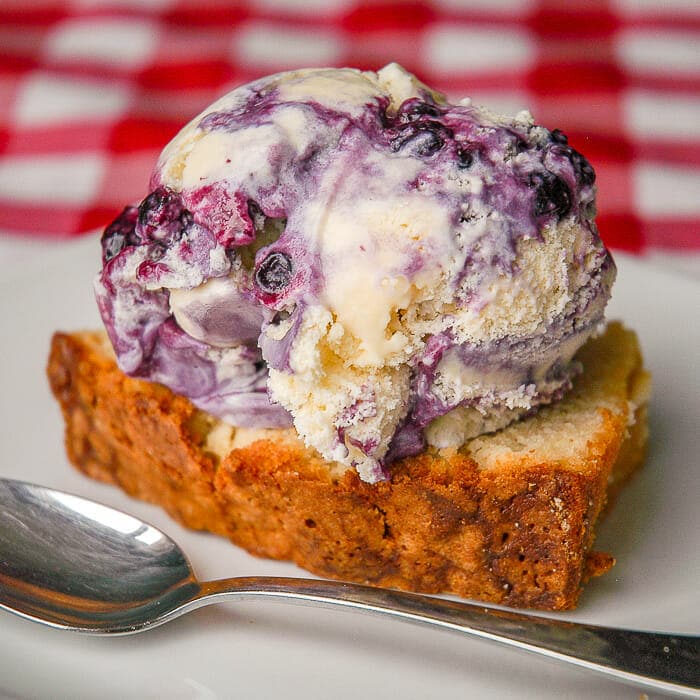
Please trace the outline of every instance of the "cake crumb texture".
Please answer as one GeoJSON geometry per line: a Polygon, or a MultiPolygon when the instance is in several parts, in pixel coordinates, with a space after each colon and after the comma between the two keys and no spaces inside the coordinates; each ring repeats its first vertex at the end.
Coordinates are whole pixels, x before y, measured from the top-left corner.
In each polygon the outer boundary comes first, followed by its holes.
{"type": "Polygon", "coordinates": [[[268,430],[256,435],[227,426],[161,385],[127,377],[119,370],[102,332],[55,333],[47,370],[52,390],[61,406],[66,425],[66,449],[71,462],[90,477],[116,484],[132,496],[161,505],[171,516],[188,527],[224,535],[256,556],[289,560],[320,576],[430,593],[445,593],[511,606],[555,610],[575,607],[583,582],[610,569],[613,556],[592,551],[596,520],[643,459],[648,434],[646,412],[650,386],[634,333],[613,322],[601,336],[590,340],[577,355],[585,369],[565,399],[495,433],[472,439],[460,448],[433,449],[393,464],[390,481],[368,484],[353,471],[329,463],[303,444],[293,429],[268,430]]]}

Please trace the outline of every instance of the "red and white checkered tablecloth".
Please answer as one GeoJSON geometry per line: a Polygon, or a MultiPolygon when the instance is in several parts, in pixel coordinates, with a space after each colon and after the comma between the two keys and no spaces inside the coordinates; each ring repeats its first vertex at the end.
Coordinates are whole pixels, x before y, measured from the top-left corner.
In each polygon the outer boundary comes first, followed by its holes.
{"type": "Polygon", "coordinates": [[[414,0],[241,0],[232,3],[221,0],[3,0],[0,6],[0,237],[69,237],[105,225],[125,204],[143,198],[149,173],[161,148],[184,123],[219,95],[263,74],[304,66],[352,66],[372,70],[394,60],[453,98],[468,96],[495,109],[513,113],[527,106],[541,124],[562,129],[596,167],[599,187],[599,227],[608,246],[666,260],[700,278],[700,2],[696,0],[414,0]]]}

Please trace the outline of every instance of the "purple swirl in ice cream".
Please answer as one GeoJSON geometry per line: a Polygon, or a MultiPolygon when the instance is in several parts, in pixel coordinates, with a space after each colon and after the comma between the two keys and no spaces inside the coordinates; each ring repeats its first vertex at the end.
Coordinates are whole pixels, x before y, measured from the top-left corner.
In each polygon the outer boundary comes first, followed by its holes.
{"type": "Polygon", "coordinates": [[[564,395],[577,368],[571,357],[601,322],[616,270],[594,225],[595,172],[560,132],[536,126],[527,112],[508,119],[463,101],[452,105],[393,63],[377,73],[349,70],[307,70],[271,76],[232,91],[191,122],[165,149],[152,176],[151,192],[138,207],[128,207],[102,235],[103,268],[96,283],[98,304],[124,372],[163,383],[236,427],[295,427],[301,438],[327,459],[354,468],[370,483],[386,477],[392,461],[432,446],[455,446],[480,433],[492,431],[564,395]]]}

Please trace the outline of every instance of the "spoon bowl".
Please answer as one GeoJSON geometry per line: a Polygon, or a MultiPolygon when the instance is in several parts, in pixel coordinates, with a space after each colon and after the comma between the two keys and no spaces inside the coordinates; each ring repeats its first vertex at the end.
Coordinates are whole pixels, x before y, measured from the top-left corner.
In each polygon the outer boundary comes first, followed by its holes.
{"type": "Polygon", "coordinates": [[[58,627],[86,632],[121,634],[132,632],[159,622],[161,618],[184,605],[200,587],[182,550],[160,530],[131,516],[100,504],[66,493],[18,481],[0,480],[0,606],[29,618],[58,627]]]}
{"type": "Polygon", "coordinates": [[[262,598],[358,610],[460,632],[574,664],[638,686],[681,696],[700,698],[700,637],[610,628],[567,621],[387,589],[331,581],[270,577],[242,577],[199,583],[181,548],[160,530],[129,515],[78,496],[20,481],[0,479],[0,607],[28,619],[62,629],[105,635],[126,635],[156,627],[189,611],[221,600],[262,598]]]}

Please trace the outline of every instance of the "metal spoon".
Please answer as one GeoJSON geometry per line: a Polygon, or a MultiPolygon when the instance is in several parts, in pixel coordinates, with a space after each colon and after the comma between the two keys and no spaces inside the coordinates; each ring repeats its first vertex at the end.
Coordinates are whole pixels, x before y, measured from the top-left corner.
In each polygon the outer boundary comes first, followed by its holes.
{"type": "Polygon", "coordinates": [[[19,481],[0,479],[0,607],[29,619],[58,628],[102,635],[125,635],[149,629],[202,606],[226,600],[268,598],[315,605],[344,607],[437,626],[495,641],[593,670],[632,684],[681,696],[700,698],[700,637],[625,630],[569,622],[391,590],[331,581],[268,577],[243,577],[199,583],[181,549],[161,531],[129,515],[76,496],[19,481]]]}

